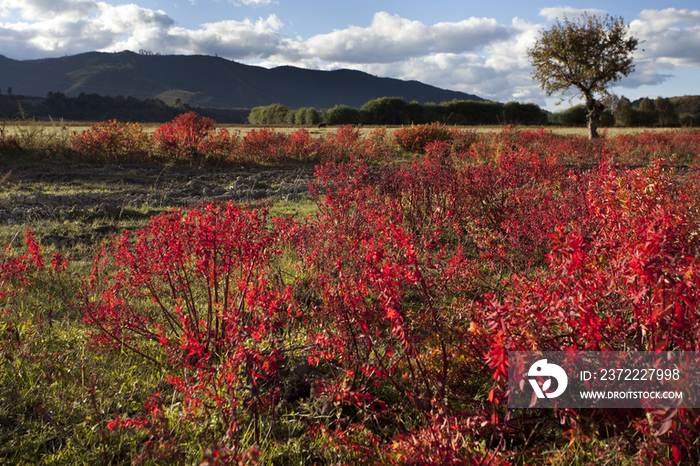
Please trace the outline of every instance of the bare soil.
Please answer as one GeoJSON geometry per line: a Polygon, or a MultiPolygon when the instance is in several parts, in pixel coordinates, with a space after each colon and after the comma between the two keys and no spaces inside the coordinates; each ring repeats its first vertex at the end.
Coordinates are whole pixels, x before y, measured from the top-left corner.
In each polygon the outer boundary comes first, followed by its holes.
{"type": "Polygon", "coordinates": [[[167,167],[148,165],[94,165],[80,164],[74,165],[46,164],[39,166],[14,167],[0,179],[0,222],[21,223],[34,220],[70,218],[90,216],[120,219],[126,216],[136,216],[152,209],[164,210],[168,208],[194,205],[207,201],[254,201],[264,199],[282,199],[291,200],[308,194],[308,182],[313,179],[314,166],[290,166],[246,169],[167,167]]]}

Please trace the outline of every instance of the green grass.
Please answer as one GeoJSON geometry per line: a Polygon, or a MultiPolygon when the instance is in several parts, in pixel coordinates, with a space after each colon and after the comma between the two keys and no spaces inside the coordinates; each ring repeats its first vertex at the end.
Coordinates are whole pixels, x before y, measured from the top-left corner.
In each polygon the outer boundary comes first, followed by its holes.
{"type": "Polygon", "coordinates": [[[296,200],[286,201],[288,200],[280,200],[275,202],[270,209],[270,218],[280,217],[281,218],[291,217],[296,220],[300,221],[313,214],[318,211],[318,206],[316,202],[307,195],[296,200]]]}
{"type": "Polygon", "coordinates": [[[159,382],[158,374],[134,355],[120,352],[104,353],[94,351],[89,346],[89,331],[82,322],[81,309],[75,305],[78,277],[89,275],[90,260],[72,262],[69,273],[55,276],[46,271],[36,272],[29,277],[32,284],[14,288],[15,296],[3,299],[2,308],[5,316],[0,325],[0,341],[3,346],[0,375],[0,464],[114,464],[128,462],[144,438],[134,434],[128,439],[109,432],[105,425],[117,414],[123,415],[136,414],[143,406],[143,401],[159,382]]]}

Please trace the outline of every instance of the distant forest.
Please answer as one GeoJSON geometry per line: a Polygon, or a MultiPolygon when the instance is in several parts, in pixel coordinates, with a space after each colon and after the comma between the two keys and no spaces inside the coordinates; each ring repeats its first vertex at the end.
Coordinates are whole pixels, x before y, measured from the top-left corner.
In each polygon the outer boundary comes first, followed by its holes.
{"type": "MultiPolygon", "coordinates": [[[[76,97],[67,97],[61,92],[49,92],[46,98],[13,95],[10,88],[6,94],[0,94],[0,119],[16,120],[21,119],[84,121],[104,121],[112,119],[135,122],[167,122],[179,115],[193,110],[222,124],[285,125],[316,125],[322,123],[330,125],[351,124],[382,125],[405,125],[436,122],[451,125],[540,125],[585,126],[587,122],[585,106],[580,105],[555,113],[550,113],[531,103],[455,100],[438,104],[430,103],[407,102],[401,97],[385,97],[371,100],[358,109],[344,105],[318,110],[312,107],[305,107],[294,110],[280,104],[276,104],[248,109],[228,109],[193,107],[176,100],[172,106],[157,98],[141,100],[133,97],[114,97],[83,93],[76,97]]],[[[646,98],[631,102],[624,97],[610,96],[604,100],[606,109],[601,120],[601,126],[700,126],[700,96],[690,96],[650,99],[646,98]]]]}
{"type": "MultiPolygon", "coordinates": [[[[247,121],[255,125],[277,125],[286,124],[309,125],[320,123],[331,124],[405,125],[438,122],[450,125],[528,125],[587,126],[587,111],[584,105],[577,105],[560,112],[550,113],[531,103],[480,101],[465,101],[455,100],[438,104],[430,103],[423,105],[396,97],[386,97],[369,101],[359,109],[342,105],[320,112],[310,106],[294,110],[279,104],[252,108],[247,121]]],[[[655,127],[700,126],[700,96],[691,96],[650,99],[646,98],[631,103],[627,98],[612,95],[603,100],[606,107],[600,122],[602,127],[620,126],[625,127],[655,127]]]]}
{"type": "Polygon", "coordinates": [[[253,108],[248,118],[249,123],[257,125],[272,124],[308,124],[325,123],[330,125],[349,124],[388,125],[405,125],[437,122],[453,125],[493,125],[506,124],[529,125],[542,125],[547,123],[547,113],[534,104],[523,104],[515,102],[503,103],[487,101],[455,100],[438,104],[430,103],[423,105],[417,102],[407,102],[401,97],[384,97],[369,101],[358,109],[343,105],[339,105],[321,112],[309,107],[293,110],[278,104],[253,108]]]}
{"type": "Polygon", "coordinates": [[[147,123],[148,122],[169,122],[178,115],[194,110],[200,114],[215,119],[218,123],[241,124],[246,123],[250,111],[246,109],[195,108],[178,102],[170,106],[160,99],[148,99],[142,100],[132,97],[117,96],[113,97],[82,93],[77,97],[67,97],[61,92],[49,92],[45,98],[12,95],[11,91],[0,96],[0,119],[17,119],[34,118],[38,120],[61,119],[72,121],[100,121],[115,120],[147,123]]]}

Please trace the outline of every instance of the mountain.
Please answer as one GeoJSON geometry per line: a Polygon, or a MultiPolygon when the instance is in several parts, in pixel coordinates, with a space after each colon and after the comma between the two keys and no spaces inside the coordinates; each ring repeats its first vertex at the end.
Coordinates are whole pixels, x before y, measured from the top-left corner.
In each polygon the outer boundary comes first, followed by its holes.
{"type": "Polygon", "coordinates": [[[0,91],[10,86],[15,94],[45,96],[49,92],[61,92],[70,97],[83,93],[116,96],[132,96],[139,99],[160,98],[167,102],[178,98],[184,103],[222,108],[249,108],[279,103],[293,109],[303,107],[330,108],[340,104],[358,108],[369,101],[381,97],[402,97],[407,101],[415,100],[421,103],[460,100],[485,100],[474,95],[442,89],[419,82],[377,77],[363,72],[344,69],[332,71],[309,70],[286,66],[271,69],[243,64],[217,57],[206,56],[158,55],[145,55],[125,51],[117,53],[91,52],[67,57],[17,61],[0,55],[0,91]]]}

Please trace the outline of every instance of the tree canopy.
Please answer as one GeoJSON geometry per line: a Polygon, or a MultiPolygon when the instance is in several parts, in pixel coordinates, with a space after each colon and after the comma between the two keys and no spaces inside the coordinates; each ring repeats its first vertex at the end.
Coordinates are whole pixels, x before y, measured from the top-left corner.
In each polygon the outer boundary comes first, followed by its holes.
{"type": "Polygon", "coordinates": [[[542,89],[550,96],[559,92],[563,95],[573,87],[575,91],[574,96],[584,97],[589,120],[589,138],[597,137],[597,125],[604,107],[597,97],[605,95],[609,86],[634,71],[632,52],[636,49],[639,42],[637,38],[630,34],[622,18],[607,15],[603,18],[585,14],[570,21],[565,15],[562,23],[558,19],[550,30],[541,30],[541,36],[527,53],[534,68],[533,78],[540,83],[542,89]]]}

